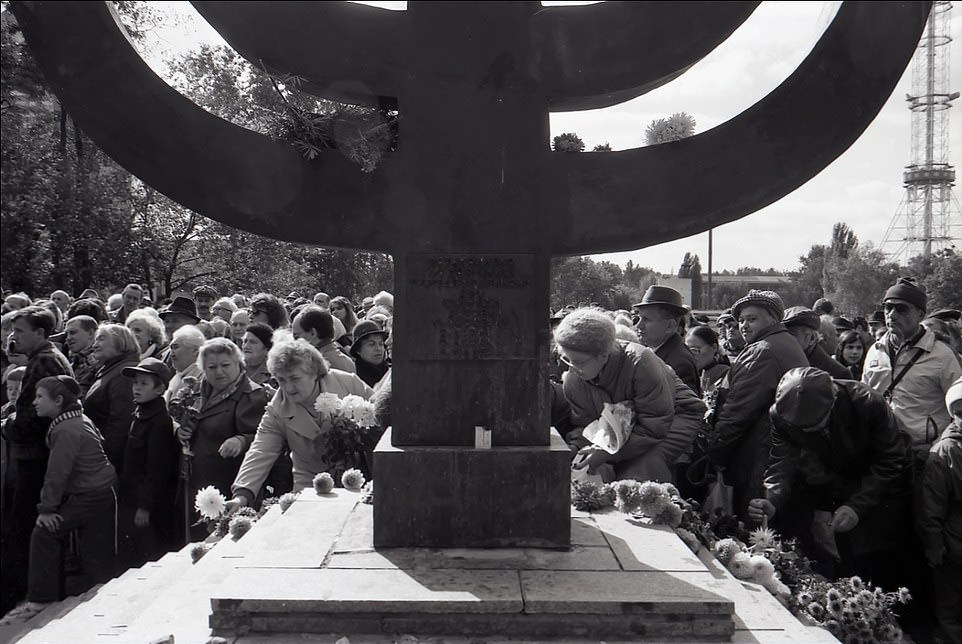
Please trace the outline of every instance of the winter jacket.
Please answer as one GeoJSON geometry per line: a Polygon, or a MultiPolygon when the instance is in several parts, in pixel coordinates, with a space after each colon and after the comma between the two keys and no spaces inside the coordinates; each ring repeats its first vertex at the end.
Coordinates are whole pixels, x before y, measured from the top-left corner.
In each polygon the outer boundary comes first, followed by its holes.
{"type": "Polygon", "coordinates": [[[37,382],[46,376],[67,375],[73,376],[73,372],[66,357],[49,342],[46,342],[29,355],[21,387],[21,392],[16,404],[16,413],[14,418],[5,423],[3,433],[9,444],[12,459],[45,459],[48,452],[45,440],[51,419],[37,416],[33,404],[35,398],[37,382]]]}
{"type": "Polygon", "coordinates": [[[726,379],[720,405],[715,411],[714,427],[709,439],[707,453],[712,464],[726,468],[725,480],[733,487],[733,504],[736,516],[747,519],[747,504],[750,499],[761,496],[763,475],[768,462],[771,441],[768,409],[773,402],[778,383],[785,372],[793,368],[809,366],[808,360],[797,341],[781,324],[775,324],[759,333],[757,337],[743,349],[733,361],[726,379]]]}
{"type": "Polygon", "coordinates": [[[144,509],[151,512],[151,521],[155,523],[161,514],[169,520],[173,512],[174,493],[180,449],[173,428],[173,424],[162,396],[135,407],[125,451],[124,462],[125,467],[120,476],[118,495],[121,504],[127,507],[144,509]]]}
{"type": "MultiPolygon", "coordinates": [[[[251,504],[263,485],[276,459],[284,449],[290,449],[293,466],[294,492],[310,487],[316,474],[328,470],[329,464],[323,451],[322,429],[312,412],[301,405],[288,400],[283,390],[279,390],[268,405],[259,424],[252,443],[246,454],[231,488],[234,495],[243,494],[251,504]]],[[[332,369],[320,381],[320,393],[332,393],[341,398],[354,394],[369,400],[374,391],[355,375],[332,369]]]]}
{"type": "Polygon", "coordinates": [[[643,454],[655,441],[665,438],[672,424],[675,412],[674,399],[675,383],[663,363],[650,348],[634,343],[619,340],[609,352],[608,359],[598,376],[591,381],[586,381],[571,369],[563,375],[563,392],[571,405],[573,425],[582,427],[599,418],[605,402],[611,403],[630,402],[635,414],[635,425],[627,442],[611,460],[615,462],[627,460],[643,454]]]}
{"type": "Polygon", "coordinates": [[[920,506],[916,513],[918,532],[927,553],[942,553],[957,564],[962,562],[962,428],[954,421],[931,447],[922,478],[922,490],[920,506]]]}
{"type": "MultiPolygon", "coordinates": [[[[242,437],[244,452],[250,446],[268,401],[264,389],[243,375],[239,383],[231,394],[216,403],[206,405],[200,412],[190,442],[193,453],[191,483],[191,488],[195,490],[211,485],[215,486],[224,494],[228,493],[244,457],[243,451],[237,457],[223,458],[218,451],[224,441],[235,436],[242,437]]],[[[202,388],[209,392],[209,385],[202,383],[202,388]]]]}
{"type": "Polygon", "coordinates": [[[79,406],[60,414],[52,421],[45,440],[50,452],[46,472],[38,506],[38,513],[55,513],[68,495],[109,489],[116,481],[116,474],[103,449],[103,438],[98,430],[79,406]]]}
{"type": "Polygon", "coordinates": [[[133,352],[116,358],[101,366],[97,373],[97,377],[84,398],[84,408],[87,415],[99,429],[104,439],[104,449],[111,462],[119,473],[123,471],[123,456],[134,408],[131,379],[123,376],[122,371],[125,367],[138,365],[139,352],[133,352]]]}
{"type": "Polygon", "coordinates": [[[680,336],[673,334],[655,350],[656,355],[672,368],[681,380],[697,395],[701,396],[701,387],[695,359],[691,352],[680,336]]]}
{"type": "Polygon", "coordinates": [[[835,394],[829,425],[821,431],[807,432],[787,425],[772,411],[772,442],[770,463],[766,471],[764,483],[767,498],[778,508],[785,507],[794,496],[793,508],[813,512],[817,510],[833,512],[842,504],[851,507],[859,517],[858,526],[848,534],[856,555],[885,549],[898,545],[907,522],[911,484],[911,458],[907,443],[885,401],[867,386],[852,380],[841,380],[834,383],[835,394]]]}
{"type": "Polygon", "coordinates": [[[810,366],[817,368],[828,373],[835,379],[844,379],[849,380],[853,378],[852,371],[840,363],[832,356],[826,353],[820,344],[815,344],[813,348],[807,355],[810,366]]]}
{"type": "Polygon", "coordinates": [[[893,390],[889,403],[902,429],[910,435],[916,450],[927,449],[951,421],[944,402],[945,395],[952,383],[962,375],[962,370],[952,351],[946,344],[939,342],[931,331],[927,330],[914,342],[906,342],[895,356],[895,369],[891,362],[892,347],[891,332],[887,333],[868,349],[864,363],[862,381],[879,393],[884,393],[892,381],[921,349],[921,356],[909,370],[893,390]]]}

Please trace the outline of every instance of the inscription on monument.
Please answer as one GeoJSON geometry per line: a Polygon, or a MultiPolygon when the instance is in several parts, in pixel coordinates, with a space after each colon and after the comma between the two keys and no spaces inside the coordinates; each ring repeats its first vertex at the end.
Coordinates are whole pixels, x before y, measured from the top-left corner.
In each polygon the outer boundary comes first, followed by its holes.
{"type": "Polygon", "coordinates": [[[416,325],[415,360],[475,360],[532,359],[537,353],[523,320],[532,313],[525,311],[528,301],[526,290],[532,282],[534,266],[531,255],[413,255],[408,260],[408,291],[417,304],[415,311],[423,315],[423,323],[416,325]]]}

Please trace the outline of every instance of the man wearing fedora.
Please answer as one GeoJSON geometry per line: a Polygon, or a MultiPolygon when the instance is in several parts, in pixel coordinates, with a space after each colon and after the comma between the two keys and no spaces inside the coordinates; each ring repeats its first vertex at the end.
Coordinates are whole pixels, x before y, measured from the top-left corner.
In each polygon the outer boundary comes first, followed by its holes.
{"type": "MultiPolygon", "coordinates": [[[[185,296],[177,296],[168,306],[161,308],[158,312],[159,317],[163,320],[167,337],[173,339],[174,332],[184,326],[197,324],[200,320],[193,300],[185,296]]],[[[170,347],[168,346],[161,353],[159,357],[167,366],[171,365],[170,347]]]]}
{"type": "Polygon", "coordinates": [[[682,303],[682,294],[676,290],[666,286],[652,285],[646,291],[641,301],[631,307],[638,313],[637,331],[642,344],[651,348],[662,361],[671,366],[679,377],[695,394],[700,396],[700,383],[695,358],[681,337],[682,319],[689,311],[682,303]]]}

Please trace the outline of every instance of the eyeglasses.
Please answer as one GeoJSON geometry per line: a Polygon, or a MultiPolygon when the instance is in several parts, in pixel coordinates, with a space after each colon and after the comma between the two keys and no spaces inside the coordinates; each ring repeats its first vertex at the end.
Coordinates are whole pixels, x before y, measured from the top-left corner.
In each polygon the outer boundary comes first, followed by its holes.
{"type": "Polygon", "coordinates": [[[584,371],[587,366],[598,359],[598,357],[593,357],[579,363],[573,361],[565,354],[561,353],[559,356],[561,361],[573,369],[579,372],[584,371]]]}

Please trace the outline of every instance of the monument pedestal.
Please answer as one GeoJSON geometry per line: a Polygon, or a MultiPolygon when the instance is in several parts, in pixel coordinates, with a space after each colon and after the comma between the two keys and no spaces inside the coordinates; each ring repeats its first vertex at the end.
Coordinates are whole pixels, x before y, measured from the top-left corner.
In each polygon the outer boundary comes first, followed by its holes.
{"type": "Polygon", "coordinates": [[[552,429],[549,446],[494,447],[486,449],[449,446],[429,447],[392,445],[389,428],[383,435],[374,453],[374,468],[377,474],[375,493],[373,542],[376,547],[522,547],[567,548],[570,542],[570,451],[558,432],[552,429]]]}

